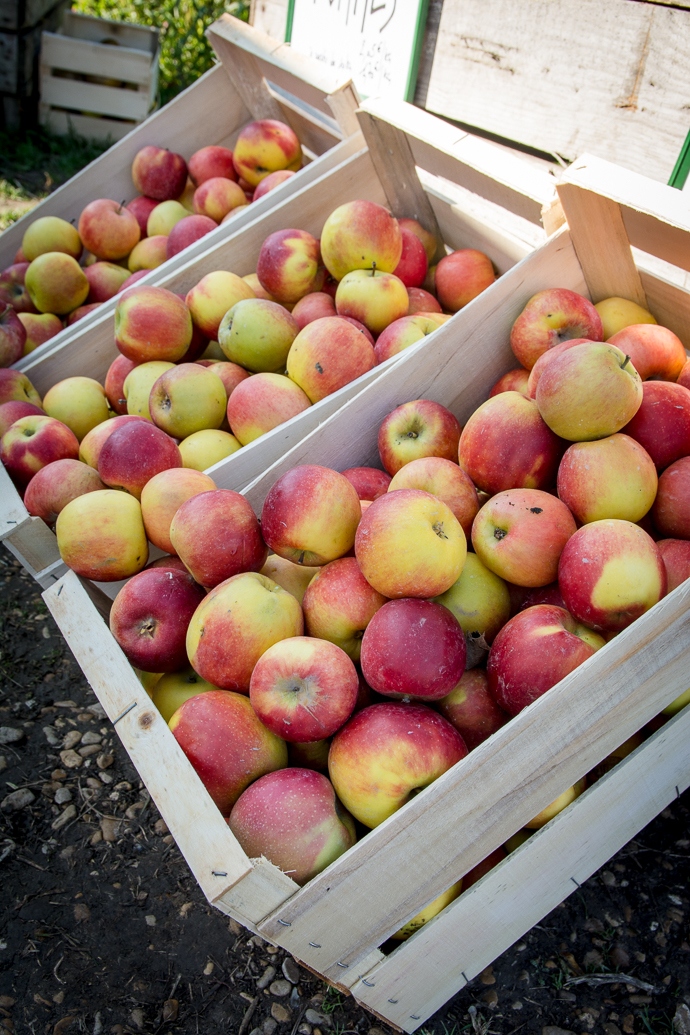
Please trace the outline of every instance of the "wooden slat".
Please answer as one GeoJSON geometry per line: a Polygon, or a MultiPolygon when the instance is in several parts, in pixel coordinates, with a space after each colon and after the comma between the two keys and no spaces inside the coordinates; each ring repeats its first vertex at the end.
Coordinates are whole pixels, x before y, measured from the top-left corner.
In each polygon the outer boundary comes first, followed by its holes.
{"type": "Polygon", "coordinates": [[[70,10],[64,13],[62,21],[62,30],[65,35],[98,43],[102,43],[104,39],[116,41],[120,46],[140,49],[154,55],[158,47],[159,32],[157,28],[97,17],[70,10]]]}
{"type": "Polygon", "coordinates": [[[690,729],[690,708],[686,708],[516,851],[421,930],[373,968],[364,969],[365,962],[358,968],[368,983],[359,982],[351,989],[359,1002],[413,1033],[431,1014],[561,902],[690,785],[690,764],[686,750],[690,729]]]}
{"type": "Polygon", "coordinates": [[[40,78],[42,103],[53,107],[70,109],[79,112],[92,112],[125,119],[138,120],[145,118],[148,113],[148,96],[143,93],[58,77],[48,74],[44,70],[40,78]]]}
{"type": "Polygon", "coordinates": [[[60,560],[60,554],[58,549],[56,536],[41,518],[32,516],[5,540],[8,546],[16,556],[20,556],[25,566],[29,566],[34,572],[39,573],[60,560]]]}
{"type": "Polygon", "coordinates": [[[0,462],[0,541],[11,535],[15,534],[22,526],[29,523],[31,518],[5,467],[0,462]]]}
{"type": "Polygon", "coordinates": [[[283,110],[268,88],[254,55],[238,48],[218,33],[213,26],[207,30],[207,34],[216,54],[223,65],[237,92],[254,119],[273,119],[284,121],[285,117],[283,110]]]}
{"type": "MultiPolygon", "coordinates": [[[[136,125],[133,121],[118,120],[85,115],[75,112],[67,112],[60,109],[53,108],[49,105],[41,104],[39,108],[40,114],[40,123],[55,133],[65,135],[75,133],[91,139],[120,141],[131,132],[136,125]]],[[[82,318],[90,322],[91,313],[82,318]]]]}
{"type": "Polygon", "coordinates": [[[690,351],[690,296],[687,292],[657,276],[641,271],[641,280],[649,305],[649,309],[661,325],[669,328],[679,337],[687,351],[690,351]]]}
{"type": "Polygon", "coordinates": [[[102,46],[88,41],[68,37],[60,34],[44,32],[42,36],[41,55],[41,64],[50,68],[64,70],[108,78],[114,78],[133,83],[148,84],[152,75],[152,54],[131,48],[102,46]]]}

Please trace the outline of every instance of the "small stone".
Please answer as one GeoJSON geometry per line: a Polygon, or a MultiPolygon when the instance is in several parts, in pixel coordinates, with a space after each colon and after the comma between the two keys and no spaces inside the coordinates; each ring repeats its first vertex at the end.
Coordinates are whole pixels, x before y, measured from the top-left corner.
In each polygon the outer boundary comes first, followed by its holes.
{"type": "Polygon", "coordinates": [[[72,801],[72,792],[70,788],[62,786],[55,791],[54,800],[57,805],[62,805],[72,801]]]}
{"type": "Polygon", "coordinates": [[[59,857],[72,866],[72,860],[76,850],[76,847],[73,845],[69,845],[59,852],[59,857]]]}
{"type": "Polygon", "coordinates": [[[179,1003],[177,999],[169,999],[164,1002],[163,1007],[162,1019],[163,1023],[171,1022],[176,1020],[178,1015],[179,1003]]]}
{"type": "Polygon", "coordinates": [[[83,735],[81,742],[84,746],[99,745],[102,741],[102,736],[94,731],[90,730],[83,735]]]}
{"type": "Polygon", "coordinates": [[[144,1029],[145,1024],[144,1011],[140,1008],[136,1008],[130,1013],[130,1018],[135,1027],[140,1030],[144,1029]]]}
{"type": "Polygon", "coordinates": [[[600,967],[603,963],[603,956],[598,950],[594,949],[584,954],[583,963],[585,967],[600,967]]]}
{"type": "Polygon", "coordinates": [[[171,844],[175,841],[172,835],[168,834],[162,838],[162,842],[165,844],[171,844]]]}
{"type": "Polygon", "coordinates": [[[266,951],[269,955],[273,955],[278,953],[278,947],[273,945],[267,945],[266,947],[266,951]]]}
{"type": "MultiPolygon", "coordinates": [[[[298,1035],[312,1035],[313,1028],[307,1023],[302,1023],[298,1029],[298,1035]]],[[[370,1033],[371,1031],[374,1029],[370,1029],[370,1033]]]]}
{"type": "Polygon", "coordinates": [[[262,1035],[273,1035],[277,1028],[277,1023],[275,1019],[271,1017],[266,1017],[261,1026],[262,1035]]]}
{"type": "Polygon", "coordinates": [[[520,1001],[514,1001],[511,1005],[513,1010],[514,1010],[518,1011],[523,1009],[523,1003],[520,1001]]]}
{"type": "Polygon", "coordinates": [[[151,927],[156,926],[157,921],[155,915],[150,914],[145,916],[145,921],[147,926],[151,927]]]}
{"type": "Polygon", "coordinates": [[[620,946],[616,945],[610,952],[610,962],[617,968],[623,968],[627,967],[630,961],[629,954],[620,946]]]}
{"type": "Polygon", "coordinates": [[[169,832],[168,826],[162,818],[156,821],[153,828],[155,833],[158,835],[163,835],[169,832]]]}
{"type": "Polygon", "coordinates": [[[56,769],[51,772],[51,781],[60,781],[66,779],[67,774],[64,770],[60,769],[56,769]]]}
{"type": "Polygon", "coordinates": [[[569,991],[561,989],[558,993],[558,999],[563,1001],[575,1003],[577,1000],[577,996],[573,993],[569,991]]]}
{"type": "Polygon", "coordinates": [[[4,810],[9,811],[13,810],[17,811],[30,805],[35,799],[34,793],[29,788],[20,788],[5,796],[0,807],[4,810]]]}
{"type": "Polygon", "coordinates": [[[106,713],[103,707],[100,703],[96,703],[88,706],[87,710],[95,716],[99,718],[106,718],[106,713]]]}
{"type": "Polygon", "coordinates": [[[289,981],[280,979],[272,982],[269,988],[270,994],[277,997],[281,997],[289,995],[291,990],[291,985],[289,981]]]}
{"type": "Polygon", "coordinates": [[[90,908],[84,903],[77,903],[74,907],[74,918],[76,922],[83,922],[90,919],[90,908]]]}
{"type": "Polygon", "coordinates": [[[615,876],[610,870],[604,870],[601,875],[601,879],[603,884],[608,887],[612,887],[616,886],[617,881],[615,876]]]}
{"type": "Polygon", "coordinates": [[[565,1029],[560,1028],[559,1026],[547,1025],[542,1028],[542,1035],[576,1035],[571,1030],[565,1029]]]}
{"type": "Polygon", "coordinates": [[[268,966],[260,977],[257,982],[257,989],[262,990],[268,987],[273,980],[276,974],[276,968],[272,966],[268,966]]]}
{"type": "Polygon", "coordinates": [[[286,957],[282,965],[282,971],[286,979],[294,985],[298,984],[300,979],[300,970],[298,965],[295,960],[290,957],[286,957]]]}
{"type": "Polygon", "coordinates": [[[56,734],[54,729],[50,726],[43,727],[43,732],[49,745],[55,747],[60,743],[60,739],[56,734]]]}
{"type": "Polygon", "coordinates": [[[496,979],[493,974],[493,967],[489,966],[479,975],[481,983],[485,985],[492,985],[496,983],[496,979]]]}
{"type": "Polygon", "coordinates": [[[82,763],[83,759],[75,750],[70,749],[68,750],[64,750],[59,753],[62,763],[69,769],[78,768],[82,763]]]}
{"type": "Polygon", "coordinates": [[[53,1002],[59,1005],[64,1000],[65,994],[64,990],[60,990],[52,996],[53,1002]]]}
{"type": "Polygon", "coordinates": [[[61,829],[77,816],[77,810],[75,805],[72,804],[67,806],[61,814],[55,819],[51,825],[51,829],[56,831],[61,829]]]}
{"type": "Polygon", "coordinates": [[[678,1004],[673,1019],[673,1026],[677,1035],[690,1035],[690,1009],[687,1004],[683,1002],[678,1004]]]}
{"type": "Polygon", "coordinates": [[[85,782],[87,787],[93,790],[102,790],[102,785],[100,781],[93,777],[88,777],[85,782]]]}
{"type": "Polygon", "coordinates": [[[290,1021],[291,1017],[291,1011],[283,1005],[279,1003],[273,1003],[271,1007],[271,1016],[279,1023],[286,1023],[290,1021]]]}
{"type": "Polygon", "coordinates": [[[204,976],[210,976],[214,969],[214,963],[209,960],[205,966],[203,972],[204,976]]]}
{"type": "Polygon", "coordinates": [[[11,997],[3,994],[0,998],[0,1007],[6,1009],[10,1008],[16,1004],[16,1000],[11,997]]]}
{"type": "Polygon", "coordinates": [[[609,1022],[604,1023],[603,1028],[604,1035],[621,1035],[621,1031],[619,1027],[614,1023],[609,1021],[609,1022]]]}
{"type": "Polygon", "coordinates": [[[120,781],[114,786],[113,790],[120,792],[125,791],[129,791],[132,789],[132,785],[127,781],[120,781]]]}
{"type": "Polygon", "coordinates": [[[634,1027],[634,1023],[635,1019],[633,1014],[631,1013],[626,1015],[623,1019],[623,1031],[628,1035],[634,1035],[635,1028],[634,1027]]]}
{"type": "Polygon", "coordinates": [[[98,755],[96,762],[97,765],[100,770],[105,770],[112,766],[114,762],[114,756],[110,754],[103,753],[98,755]]]}
{"type": "Polygon", "coordinates": [[[80,747],[78,750],[79,755],[83,758],[87,758],[94,754],[98,753],[100,750],[100,745],[89,745],[88,746],[80,747]]]}
{"type": "Polygon", "coordinates": [[[585,920],[583,927],[584,931],[600,933],[605,930],[604,924],[597,917],[592,917],[585,920]]]}
{"type": "Polygon", "coordinates": [[[81,732],[75,729],[68,731],[63,742],[63,749],[68,750],[74,748],[79,744],[82,738],[81,732]]]}
{"type": "Polygon", "coordinates": [[[482,995],[481,998],[486,1005],[491,1009],[495,1009],[498,1005],[498,996],[495,990],[491,989],[482,995]]]}
{"type": "Polygon", "coordinates": [[[629,996],[629,1002],[634,1005],[644,1005],[648,1004],[652,1002],[652,997],[648,995],[642,994],[633,994],[629,996]]]}
{"type": "Polygon", "coordinates": [[[113,776],[105,772],[100,772],[98,775],[102,783],[107,785],[113,782],[113,776]]]}
{"type": "Polygon", "coordinates": [[[55,708],[66,709],[76,709],[77,707],[76,702],[70,699],[67,700],[55,701],[54,700],[53,705],[55,708]]]}
{"type": "Polygon", "coordinates": [[[312,1025],[322,1025],[325,1027],[331,1027],[332,1023],[331,1017],[311,1008],[306,1010],[305,1015],[305,1020],[312,1025]]]}
{"type": "Polygon", "coordinates": [[[25,735],[23,730],[10,727],[0,727],[0,745],[6,745],[16,743],[22,740],[25,735]]]}
{"type": "Polygon", "coordinates": [[[103,836],[101,830],[99,829],[94,832],[89,842],[91,845],[95,845],[99,843],[103,840],[103,836]]]}
{"type": "Polygon", "coordinates": [[[122,825],[122,822],[114,818],[108,817],[103,817],[100,822],[100,826],[103,838],[107,842],[112,842],[116,841],[120,833],[122,825]]]}

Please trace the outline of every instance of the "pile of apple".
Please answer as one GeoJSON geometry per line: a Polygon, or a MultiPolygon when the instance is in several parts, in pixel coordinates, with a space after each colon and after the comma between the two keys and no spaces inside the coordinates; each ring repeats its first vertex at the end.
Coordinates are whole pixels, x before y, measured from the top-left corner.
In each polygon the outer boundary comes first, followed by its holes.
{"type": "Polygon", "coordinates": [[[77,226],[54,216],[37,218],[28,228],[12,265],[0,273],[0,366],[9,366],[63,329],[211,231],[289,177],[302,166],[302,149],[292,128],[275,120],[258,120],[243,128],[233,150],[212,144],[194,153],[187,164],[182,155],[149,144],[136,154],[132,166],[133,185],[140,194],[127,204],[111,199],[97,199],[85,206],[77,226]]]}

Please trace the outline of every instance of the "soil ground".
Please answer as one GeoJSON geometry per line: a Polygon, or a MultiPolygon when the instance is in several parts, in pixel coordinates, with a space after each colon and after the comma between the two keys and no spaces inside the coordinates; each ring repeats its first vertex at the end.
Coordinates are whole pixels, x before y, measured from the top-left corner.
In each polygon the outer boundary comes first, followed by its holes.
{"type": "MultiPolygon", "coordinates": [[[[43,603],[38,587],[3,549],[0,553],[0,742],[0,871],[3,911],[0,939],[0,1031],[45,1035],[149,1033],[155,1035],[387,1035],[392,1030],[275,949],[208,906],[129,759],[43,603]]],[[[612,1035],[690,1033],[689,830],[690,798],[686,792],[592,878],[423,1025],[426,1034],[541,1035],[588,1032],[612,1035]]]]}

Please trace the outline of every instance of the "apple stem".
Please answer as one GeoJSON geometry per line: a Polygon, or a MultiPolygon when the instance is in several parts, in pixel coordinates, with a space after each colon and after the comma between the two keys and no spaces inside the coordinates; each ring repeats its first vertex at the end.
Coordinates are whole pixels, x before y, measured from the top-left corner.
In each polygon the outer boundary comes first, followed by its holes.
{"type": "Polygon", "coordinates": [[[119,207],[117,211],[117,214],[120,214],[122,210],[126,203],[125,200],[122,200],[119,207]]]}
{"type": "Polygon", "coordinates": [[[373,261],[372,264],[372,277],[374,277],[376,272],[376,261],[373,261]]]}
{"type": "Polygon", "coordinates": [[[624,369],[627,364],[631,359],[631,355],[626,355],[624,361],[621,366],[621,369],[624,369]]]}

